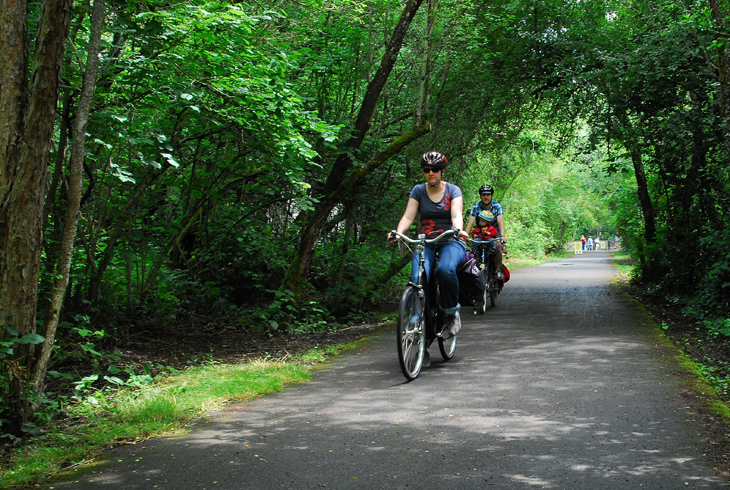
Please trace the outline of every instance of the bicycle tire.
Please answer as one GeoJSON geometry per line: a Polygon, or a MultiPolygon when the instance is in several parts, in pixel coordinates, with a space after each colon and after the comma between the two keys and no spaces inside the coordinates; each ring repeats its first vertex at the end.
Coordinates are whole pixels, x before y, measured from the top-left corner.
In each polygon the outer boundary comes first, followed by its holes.
{"type": "Polygon", "coordinates": [[[454,335],[445,339],[440,337],[438,339],[439,349],[444,360],[447,361],[453,358],[455,351],[457,340],[458,335],[454,335]]]}
{"type": "Polygon", "coordinates": [[[397,342],[399,362],[403,374],[409,382],[416,379],[423,365],[425,350],[425,306],[424,298],[419,296],[419,290],[414,287],[408,287],[403,293],[399,308],[397,331],[397,342]]]}
{"type": "MultiPolygon", "coordinates": [[[[456,346],[457,335],[445,338],[438,336],[438,344],[440,352],[444,360],[447,361],[453,358],[456,346]]],[[[443,328],[443,314],[440,312],[438,307],[440,298],[440,292],[439,285],[436,283],[434,303],[436,307],[434,310],[433,321],[435,332],[440,332],[443,328]]]]}
{"type": "Polygon", "coordinates": [[[489,264],[487,283],[487,288],[489,292],[489,295],[491,307],[495,307],[497,303],[497,298],[499,286],[496,277],[496,268],[492,258],[489,264]]]}

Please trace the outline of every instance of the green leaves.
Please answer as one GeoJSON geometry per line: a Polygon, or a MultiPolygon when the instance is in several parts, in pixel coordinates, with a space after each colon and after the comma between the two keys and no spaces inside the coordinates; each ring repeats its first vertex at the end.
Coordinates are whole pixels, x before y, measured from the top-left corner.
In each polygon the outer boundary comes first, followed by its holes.
{"type": "Polygon", "coordinates": [[[20,333],[14,326],[7,325],[4,330],[4,334],[0,341],[0,361],[1,361],[14,354],[16,345],[21,344],[39,344],[45,342],[45,337],[34,333],[27,334],[20,337],[20,333]]]}

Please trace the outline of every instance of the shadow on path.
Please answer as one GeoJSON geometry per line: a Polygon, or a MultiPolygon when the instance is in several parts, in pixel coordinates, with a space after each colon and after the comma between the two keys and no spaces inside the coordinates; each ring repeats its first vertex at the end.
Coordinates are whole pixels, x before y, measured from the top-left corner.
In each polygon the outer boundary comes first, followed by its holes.
{"type": "Polygon", "coordinates": [[[213,414],[185,436],[159,439],[110,451],[108,460],[92,468],[80,469],[72,481],[54,483],[55,489],[177,489],[370,488],[447,489],[464,488],[649,489],[720,488],[726,486],[704,454],[699,424],[682,401],[672,367],[652,340],[645,317],[609,284],[613,274],[608,253],[597,252],[514,272],[495,306],[482,315],[470,316],[466,310],[455,359],[441,363],[437,348],[432,350],[433,363],[415,382],[405,383],[399,370],[393,329],[384,330],[360,350],[338,357],[315,374],[313,381],[213,414]]]}

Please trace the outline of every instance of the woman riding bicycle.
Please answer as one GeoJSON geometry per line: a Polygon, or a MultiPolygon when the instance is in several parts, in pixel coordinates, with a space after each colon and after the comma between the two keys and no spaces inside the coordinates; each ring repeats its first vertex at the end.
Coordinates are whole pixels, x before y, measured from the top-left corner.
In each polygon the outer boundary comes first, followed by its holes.
{"type": "MultiPolygon", "coordinates": [[[[421,222],[420,233],[429,236],[435,236],[451,229],[459,229],[459,239],[464,240],[469,237],[463,230],[463,200],[461,190],[455,185],[442,180],[448,162],[444,155],[434,150],[423,154],[420,162],[426,183],[417,185],[412,189],[406,210],[395,231],[405,234],[419,213],[421,222]]],[[[460,306],[458,302],[459,286],[456,270],[458,265],[465,260],[466,246],[459,240],[452,239],[427,245],[424,254],[426,276],[429,280],[437,250],[440,254],[436,272],[440,287],[440,308],[445,316],[444,324],[450,335],[456,335],[460,329],[461,323],[459,312],[460,306]]],[[[412,273],[411,282],[417,282],[419,261],[418,255],[414,254],[412,264],[412,273]]],[[[395,238],[389,237],[389,241],[393,242],[395,238]]]]}

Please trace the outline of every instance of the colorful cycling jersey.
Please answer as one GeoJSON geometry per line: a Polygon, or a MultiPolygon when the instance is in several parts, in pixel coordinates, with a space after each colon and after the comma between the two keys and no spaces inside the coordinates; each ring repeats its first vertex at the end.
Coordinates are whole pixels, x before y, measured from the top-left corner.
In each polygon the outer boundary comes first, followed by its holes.
{"type": "Polygon", "coordinates": [[[475,227],[472,231],[470,236],[474,239],[478,239],[485,240],[489,239],[494,238],[498,235],[498,230],[493,226],[489,225],[483,228],[475,227]]]}
{"type": "Polygon", "coordinates": [[[440,202],[436,203],[429,198],[425,183],[414,186],[409,196],[419,202],[419,213],[421,222],[420,233],[428,235],[430,234],[441,233],[447,230],[451,230],[453,226],[451,216],[451,204],[453,199],[462,197],[462,193],[458,186],[446,182],[446,189],[443,197],[440,202]]]}
{"type": "Polygon", "coordinates": [[[488,225],[495,226],[498,230],[497,216],[503,215],[503,210],[501,205],[497,202],[493,201],[488,205],[485,206],[480,200],[472,208],[470,214],[476,220],[478,216],[481,211],[487,211],[487,214],[492,216],[492,218],[487,220],[488,225]]]}

